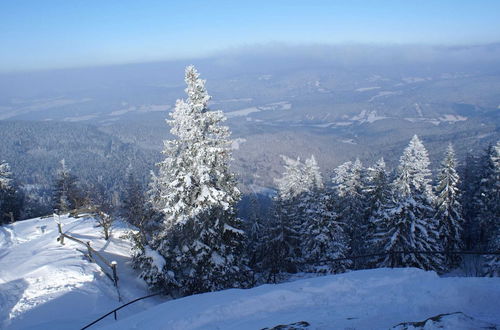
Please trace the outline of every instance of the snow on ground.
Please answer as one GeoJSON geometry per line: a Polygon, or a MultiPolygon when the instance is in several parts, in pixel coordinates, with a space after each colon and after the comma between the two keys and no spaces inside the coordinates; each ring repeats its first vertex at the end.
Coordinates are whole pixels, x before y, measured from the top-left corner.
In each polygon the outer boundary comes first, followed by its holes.
{"type": "Polygon", "coordinates": [[[445,122],[454,123],[452,122],[464,121],[468,119],[468,118],[463,116],[450,114],[445,114],[444,116],[440,117],[439,118],[440,121],[445,122]]]}
{"type": "MultiPolygon", "coordinates": [[[[412,329],[423,324],[427,328],[472,329],[499,324],[500,278],[450,277],[439,277],[437,273],[408,268],[404,269],[383,269],[356,271],[345,274],[306,278],[275,285],[264,285],[251,289],[234,289],[191,296],[167,302],[162,298],[150,298],[129,306],[118,312],[118,322],[110,316],[94,326],[112,329],[257,329],[292,324],[310,324],[309,329],[387,329],[396,325],[400,329],[412,329]]],[[[72,218],[65,216],[60,219],[64,231],[84,241],[91,241],[92,246],[107,258],[118,262],[119,287],[122,301],[118,302],[118,294],[112,282],[95,263],[88,261],[81,252],[85,247],[66,239],[65,246],[56,241],[58,234],[55,220],[51,218],[27,220],[0,227],[0,329],[78,329],[124,303],[148,293],[144,283],[137,279],[137,274],[130,266],[130,245],[126,239],[121,238],[127,227],[119,223],[114,228],[110,241],[105,241],[93,218],[72,218]]]]}
{"type": "MultiPolygon", "coordinates": [[[[145,284],[137,279],[137,275],[129,265],[130,245],[127,240],[118,238],[127,230],[124,226],[115,227],[111,239],[107,242],[102,237],[101,229],[95,227],[96,223],[92,218],[72,218],[64,216],[60,220],[63,225],[63,231],[86,242],[90,241],[93,248],[101,252],[109,260],[117,261],[120,293],[122,297],[122,302],[118,302],[118,294],[112,282],[102,271],[98,265],[87,260],[82,251],[87,250],[84,246],[65,238],[65,246],[57,242],[58,232],[54,218],[35,219],[22,221],[6,226],[0,226],[0,328],[17,329],[65,329],[80,328],[113,309],[133,299],[147,294],[145,284]]],[[[123,310],[123,314],[130,315],[158,303],[154,298],[133,305],[123,310]]],[[[101,324],[114,321],[111,317],[101,324]]]]}
{"type": "Polygon", "coordinates": [[[399,91],[381,91],[374,96],[369,99],[368,102],[371,102],[378,98],[384,97],[392,95],[398,95],[402,93],[399,91]]]}
{"type": "Polygon", "coordinates": [[[371,87],[366,87],[355,89],[356,92],[363,92],[370,91],[382,88],[378,86],[373,86],[371,87]]]}
{"type": "Polygon", "coordinates": [[[410,268],[404,269],[381,269],[357,271],[344,274],[305,279],[276,285],[265,285],[248,290],[234,289],[191,296],[167,302],[108,326],[104,329],[259,329],[301,322],[309,323],[311,329],[386,329],[399,325],[399,329],[407,329],[400,323],[411,322],[420,322],[440,314],[460,312],[465,314],[455,314],[436,321],[430,320],[427,329],[437,328],[440,324],[449,325],[448,329],[473,329],[480,325],[489,324],[500,324],[500,316],[498,304],[500,300],[500,278],[440,278],[436,273],[410,268]]]}
{"type": "Polygon", "coordinates": [[[292,104],[286,101],[279,101],[281,102],[276,102],[267,104],[262,106],[258,106],[250,107],[243,109],[227,112],[225,114],[227,118],[231,118],[243,116],[247,116],[253,113],[264,111],[285,110],[289,110],[292,108],[292,104]]]}
{"type": "Polygon", "coordinates": [[[374,110],[371,111],[363,110],[357,115],[354,116],[349,120],[356,121],[360,124],[367,123],[372,123],[379,120],[387,119],[387,117],[382,116],[378,116],[376,111],[374,110]]]}

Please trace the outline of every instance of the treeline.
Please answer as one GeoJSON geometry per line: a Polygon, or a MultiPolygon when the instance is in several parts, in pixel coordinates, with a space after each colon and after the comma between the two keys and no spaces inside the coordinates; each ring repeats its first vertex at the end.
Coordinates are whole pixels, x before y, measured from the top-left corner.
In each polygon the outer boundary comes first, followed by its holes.
{"type": "MultiPolygon", "coordinates": [[[[270,216],[263,218],[258,211],[258,200],[253,197],[247,221],[236,218],[235,206],[240,197],[234,176],[228,170],[231,151],[228,128],[221,125],[224,118],[220,111],[209,111],[207,104],[209,97],[194,67],[188,67],[186,71],[187,99],[178,101],[168,123],[175,139],[165,141],[164,160],[158,164],[158,173],[153,175],[146,196],[131,193],[129,220],[138,221],[139,232],[133,236],[135,243],[133,259],[143,278],[152,288],[177,296],[232,287],[247,287],[260,283],[277,281],[291,273],[303,272],[334,273],[369,267],[416,267],[444,272],[459,266],[462,261],[459,255],[432,253],[484,249],[499,250],[500,182],[500,142],[479,157],[469,157],[462,181],[458,175],[455,155],[451,144],[444,155],[438,175],[433,183],[427,151],[418,137],[414,136],[401,156],[398,168],[390,172],[382,159],[366,169],[359,160],[342,164],[334,172],[329,184],[325,185],[314,156],[304,161],[284,157],[285,169],[282,177],[276,180],[278,188],[270,216]],[[347,257],[365,254],[381,254],[375,257],[351,260],[347,257]]],[[[487,256],[484,269],[486,275],[499,275],[500,263],[498,256],[487,256]]]]}
{"type": "MultiPolygon", "coordinates": [[[[372,166],[365,168],[358,159],[343,164],[336,168],[328,186],[324,185],[314,156],[304,162],[284,157],[285,171],[282,177],[277,179],[278,193],[274,201],[273,216],[269,219],[250,218],[247,227],[251,267],[269,279],[292,271],[337,273],[350,269],[381,267],[415,267],[444,273],[462,265],[462,257],[458,254],[436,254],[424,252],[500,251],[500,142],[487,148],[482,156],[468,156],[462,180],[459,175],[453,146],[449,145],[433,183],[427,151],[418,137],[414,136],[400,158],[399,166],[393,171],[388,170],[382,158],[372,166]],[[333,259],[378,253],[382,256],[332,262],[333,259]],[[399,253],[419,250],[424,253],[399,253]]],[[[491,276],[499,276],[499,257],[487,256],[483,274],[491,276]]]]}

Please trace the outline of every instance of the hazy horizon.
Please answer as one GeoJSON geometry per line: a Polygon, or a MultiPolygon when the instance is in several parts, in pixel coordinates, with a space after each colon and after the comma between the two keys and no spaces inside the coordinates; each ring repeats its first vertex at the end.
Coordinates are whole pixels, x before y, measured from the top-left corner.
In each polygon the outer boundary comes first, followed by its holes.
{"type": "Polygon", "coordinates": [[[500,10],[500,3],[496,1],[435,1],[403,2],[386,0],[374,2],[358,1],[316,1],[304,3],[285,1],[238,3],[223,1],[204,3],[187,2],[181,3],[150,1],[137,3],[132,1],[85,2],[43,1],[4,2],[0,4],[0,44],[4,50],[0,55],[0,72],[26,71],[150,62],[204,58],[259,47],[268,49],[270,45],[290,45],[297,47],[316,45],[343,46],[364,44],[379,46],[395,45],[410,46],[445,46],[486,45],[500,42],[500,22],[496,15],[500,10]]]}

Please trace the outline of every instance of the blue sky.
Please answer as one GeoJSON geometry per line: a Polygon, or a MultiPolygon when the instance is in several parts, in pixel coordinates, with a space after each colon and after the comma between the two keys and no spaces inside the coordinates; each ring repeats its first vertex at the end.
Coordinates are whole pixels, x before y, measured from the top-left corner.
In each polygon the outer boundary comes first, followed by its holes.
{"type": "Polygon", "coordinates": [[[382,0],[310,1],[236,1],[185,1],[71,0],[0,0],[0,71],[12,71],[150,61],[191,57],[201,57],[225,50],[277,42],[296,45],[307,44],[331,44],[354,43],[387,44],[437,44],[456,45],[490,43],[500,41],[500,0],[414,0],[386,1],[382,0]]]}

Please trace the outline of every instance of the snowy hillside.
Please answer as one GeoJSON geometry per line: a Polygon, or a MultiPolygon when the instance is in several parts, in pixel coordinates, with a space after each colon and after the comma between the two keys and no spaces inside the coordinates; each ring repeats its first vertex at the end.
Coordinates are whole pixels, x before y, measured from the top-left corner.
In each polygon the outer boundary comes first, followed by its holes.
{"type": "MultiPolygon", "coordinates": [[[[119,238],[124,232],[126,228],[114,228],[112,238],[107,242],[103,239],[100,228],[95,227],[96,223],[93,219],[61,217],[64,231],[84,241],[91,241],[92,246],[110,260],[116,260],[118,264],[119,287],[123,302],[118,301],[117,292],[112,282],[102,271],[99,266],[87,260],[79,250],[85,250],[84,246],[66,239],[64,246],[57,242],[58,233],[56,224],[53,218],[35,219],[17,222],[11,225],[0,227],[0,328],[17,329],[35,328],[40,329],[63,329],[80,328],[109,311],[130,300],[147,294],[144,284],[137,279],[136,275],[128,264],[130,246],[127,241],[119,238]]],[[[155,303],[155,299],[135,304],[126,309],[128,315],[141,311],[155,303]]],[[[115,321],[111,318],[103,323],[115,321]]]]}
{"type": "MultiPolygon", "coordinates": [[[[444,325],[454,329],[475,329],[500,323],[498,303],[500,299],[500,278],[440,278],[435,273],[414,269],[376,269],[307,279],[276,285],[266,285],[246,290],[234,289],[192,296],[160,304],[161,298],[151,298],[129,306],[118,313],[118,322],[109,317],[95,326],[111,329],[258,329],[285,324],[310,325],[309,329],[386,329],[404,322],[423,321],[439,314],[460,312],[464,313],[441,316],[428,321],[427,325],[438,326],[444,325]]],[[[52,218],[26,220],[0,228],[0,329],[78,329],[107,312],[128,301],[147,294],[144,284],[136,278],[136,273],[130,268],[128,256],[130,247],[126,240],[120,239],[126,228],[114,228],[110,243],[104,241],[94,219],[62,217],[63,230],[85,241],[91,241],[93,246],[111,260],[118,261],[119,288],[123,301],[119,303],[116,291],[110,279],[104,275],[97,265],[88,261],[79,250],[83,247],[67,239],[63,247],[57,240],[57,226],[52,218]]],[[[397,329],[406,329],[409,324],[401,324],[397,329]]]]}
{"type": "Polygon", "coordinates": [[[498,304],[500,300],[500,278],[440,278],[433,272],[427,272],[417,269],[375,269],[301,280],[277,285],[265,285],[248,290],[235,289],[192,296],[168,302],[109,326],[105,329],[257,329],[301,322],[310,324],[310,329],[386,329],[404,322],[422,321],[439,314],[461,312],[468,316],[457,314],[444,318],[444,324],[455,325],[450,328],[460,329],[457,324],[467,329],[476,329],[487,323],[500,324],[500,316],[498,304]]]}

